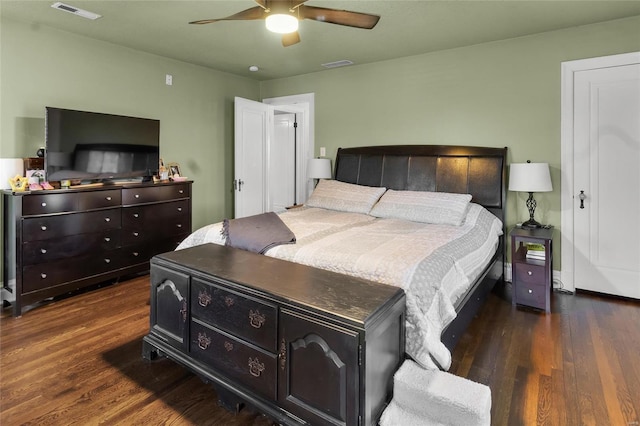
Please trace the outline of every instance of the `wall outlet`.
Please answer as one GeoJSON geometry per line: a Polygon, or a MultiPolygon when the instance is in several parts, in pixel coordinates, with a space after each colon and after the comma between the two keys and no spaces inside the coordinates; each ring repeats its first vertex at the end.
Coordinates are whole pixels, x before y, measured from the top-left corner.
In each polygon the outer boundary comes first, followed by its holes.
{"type": "Polygon", "coordinates": [[[166,74],[165,83],[166,85],[171,86],[172,84],[172,75],[168,74],[166,74]]]}
{"type": "Polygon", "coordinates": [[[324,147],[320,147],[320,157],[325,157],[326,155],[326,148],[324,147]]]}

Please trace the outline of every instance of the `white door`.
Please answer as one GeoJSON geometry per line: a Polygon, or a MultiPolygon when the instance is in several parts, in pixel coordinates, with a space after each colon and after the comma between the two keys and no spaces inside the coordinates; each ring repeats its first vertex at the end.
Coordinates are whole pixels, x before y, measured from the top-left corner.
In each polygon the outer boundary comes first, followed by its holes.
{"type": "Polygon", "coordinates": [[[236,97],[235,102],[235,165],[234,180],[235,218],[245,217],[265,212],[267,208],[267,198],[268,178],[265,174],[265,160],[267,156],[267,149],[271,135],[269,130],[273,127],[269,122],[272,117],[272,107],[258,102],[236,97]]]}
{"type": "MultiPolygon", "coordinates": [[[[573,184],[571,188],[573,195],[572,211],[573,219],[573,263],[575,288],[640,299],[640,67],[639,63],[580,70],[574,72],[573,99],[573,184]],[[581,190],[585,198],[581,204],[581,190]]],[[[563,254],[563,263],[572,259],[565,259],[563,254]]],[[[565,231],[564,221],[561,231],[565,231]]]]}
{"type": "Polygon", "coordinates": [[[296,158],[298,154],[298,150],[296,146],[296,114],[276,111],[274,118],[274,135],[269,148],[269,210],[277,212],[285,210],[285,208],[292,205],[296,202],[295,198],[296,182],[297,177],[296,158]]]}

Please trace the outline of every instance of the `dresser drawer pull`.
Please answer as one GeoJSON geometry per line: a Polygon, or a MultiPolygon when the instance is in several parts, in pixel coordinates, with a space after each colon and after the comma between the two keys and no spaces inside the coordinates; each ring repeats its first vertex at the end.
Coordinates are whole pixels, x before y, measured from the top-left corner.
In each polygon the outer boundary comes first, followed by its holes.
{"type": "Polygon", "coordinates": [[[140,236],[139,235],[139,233],[137,232],[133,232],[133,236],[136,237],[140,236]]]}
{"type": "Polygon", "coordinates": [[[47,274],[45,273],[41,273],[40,275],[42,279],[46,279],[47,278],[47,274]]]}
{"type": "Polygon", "coordinates": [[[47,249],[43,248],[40,249],[40,250],[42,254],[46,254],[47,253],[47,249]]]}
{"type": "Polygon", "coordinates": [[[530,277],[532,275],[532,271],[527,271],[527,273],[530,277]]]}
{"type": "Polygon", "coordinates": [[[108,196],[104,198],[108,201],[111,201],[112,199],[112,197],[110,196],[108,196]]]}
{"type": "Polygon", "coordinates": [[[248,361],[249,371],[252,376],[256,377],[260,377],[261,373],[263,372],[265,368],[264,363],[260,363],[258,358],[252,359],[254,358],[249,357],[248,361]]]}
{"type": "Polygon", "coordinates": [[[138,257],[139,255],[139,253],[138,252],[134,252],[132,253],[134,257],[138,257]]]}
{"type": "Polygon", "coordinates": [[[232,343],[227,341],[224,342],[224,347],[228,352],[232,351],[234,347],[232,343]]]}
{"type": "Polygon", "coordinates": [[[105,222],[110,222],[111,219],[108,217],[106,217],[104,218],[105,222]]]}
{"type": "Polygon", "coordinates": [[[528,289],[528,293],[531,294],[533,293],[532,289],[528,289]]]}
{"type": "Polygon", "coordinates": [[[280,366],[282,370],[285,370],[286,364],[286,355],[287,349],[285,340],[284,337],[281,341],[280,349],[278,355],[279,360],[280,358],[280,366]]]}
{"type": "Polygon", "coordinates": [[[229,296],[225,296],[224,300],[225,304],[229,307],[233,306],[235,303],[235,299],[229,296]]]}
{"type": "Polygon", "coordinates": [[[138,218],[139,216],[139,214],[138,213],[134,213],[133,216],[134,218],[138,218]]]}
{"type": "Polygon", "coordinates": [[[111,240],[111,238],[109,237],[105,237],[104,240],[106,242],[110,242],[111,240]]]}
{"type": "Polygon", "coordinates": [[[42,207],[46,207],[47,205],[47,203],[46,202],[42,202],[41,205],[42,207]]]}
{"type": "Polygon", "coordinates": [[[178,207],[177,210],[178,212],[182,212],[182,208],[180,207],[178,207]]]}
{"type": "Polygon", "coordinates": [[[43,225],[42,224],[41,229],[42,231],[46,231],[47,230],[47,226],[43,225]]]}
{"type": "Polygon", "coordinates": [[[176,224],[177,228],[182,228],[182,224],[177,224],[177,226],[176,224]]]}
{"type": "Polygon", "coordinates": [[[199,291],[198,298],[198,304],[203,307],[207,306],[211,303],[212,299],[211,295],[205,291],[199,291]]]}
{"type": "Polygon", "coordinates": [[[249,317],[250,325],[255,328],[259,328],[264,324],[266,319],[265,315],[260,313],[258,309],[254,312],[255,311],[251,310],[249,312],[249,317]]]}
{"type": "Polygon", "coordinates": [[[111,261],[109,258],[106,258],[104,259],[105,263],[109,264],[111,261]]]}
{"type": "Polygon", "coordinates": [[[202,350],[206,350],[211,343],[211,339],[204,334],[199,332],[198,335],[198,347],[202,350]]]}
{"type": "Polygon", "coordinates": [[[140,195],[139,194],[135,194],[134,197],[134,198],[139,199],[140,197],[140,195]]]}
{"type": "Polygon", "coordinates": [[[183,191],[182,189],[178,191],[180,193],[178,194],[183,194],[184,193],[184,189],[183,191]]]}

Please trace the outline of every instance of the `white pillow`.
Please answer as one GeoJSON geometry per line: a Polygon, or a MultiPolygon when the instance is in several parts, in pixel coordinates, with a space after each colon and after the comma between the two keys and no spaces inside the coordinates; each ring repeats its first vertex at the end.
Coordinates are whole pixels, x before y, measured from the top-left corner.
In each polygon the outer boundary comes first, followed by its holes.
{"type": "Polygon", "coordinates": [[[446,224],[459,226],[464,222],[472,196],[468,194],[459,194],[440,192],[410,191],[402,191],[388,190],[374,207],[369,214],[377,217],[402,219],[417,222],[436,224],[446,224]]]}
{"type": "Polygon", "coordinates": [[[383,187],[371,187],[352,184],[334,180],[320,180],[310,197],[305,204],[306,206],[341,211],[367,214],[387,189],[383,187]]]}

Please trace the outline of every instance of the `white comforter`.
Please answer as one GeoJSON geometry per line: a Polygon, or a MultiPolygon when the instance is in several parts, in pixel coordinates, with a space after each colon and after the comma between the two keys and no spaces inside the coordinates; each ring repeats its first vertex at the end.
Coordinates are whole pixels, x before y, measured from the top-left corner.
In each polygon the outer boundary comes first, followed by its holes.
{"type": "MultiPolygon", "coordinates": [[[[428,368],[450,368],[451,355],[440,339],[443,330],[456,316],[454,305],[487,265],[496,249],[502,230],[502,222],[480,205],[472,204],[462,226],[426,224],[394,219],[382,219],[362,214],[303,207],[281,212],[280,217],[296,236],[296,244],[281,245],[268,250],[265,255],[404,288],[407,297],[406,351],[415,361],[428,368]]],[[[216,223],[197,230],[183,241],[177,250],[209,242],[224,245],[224,238],[221,234],[222,223],[216,223]]]]}

